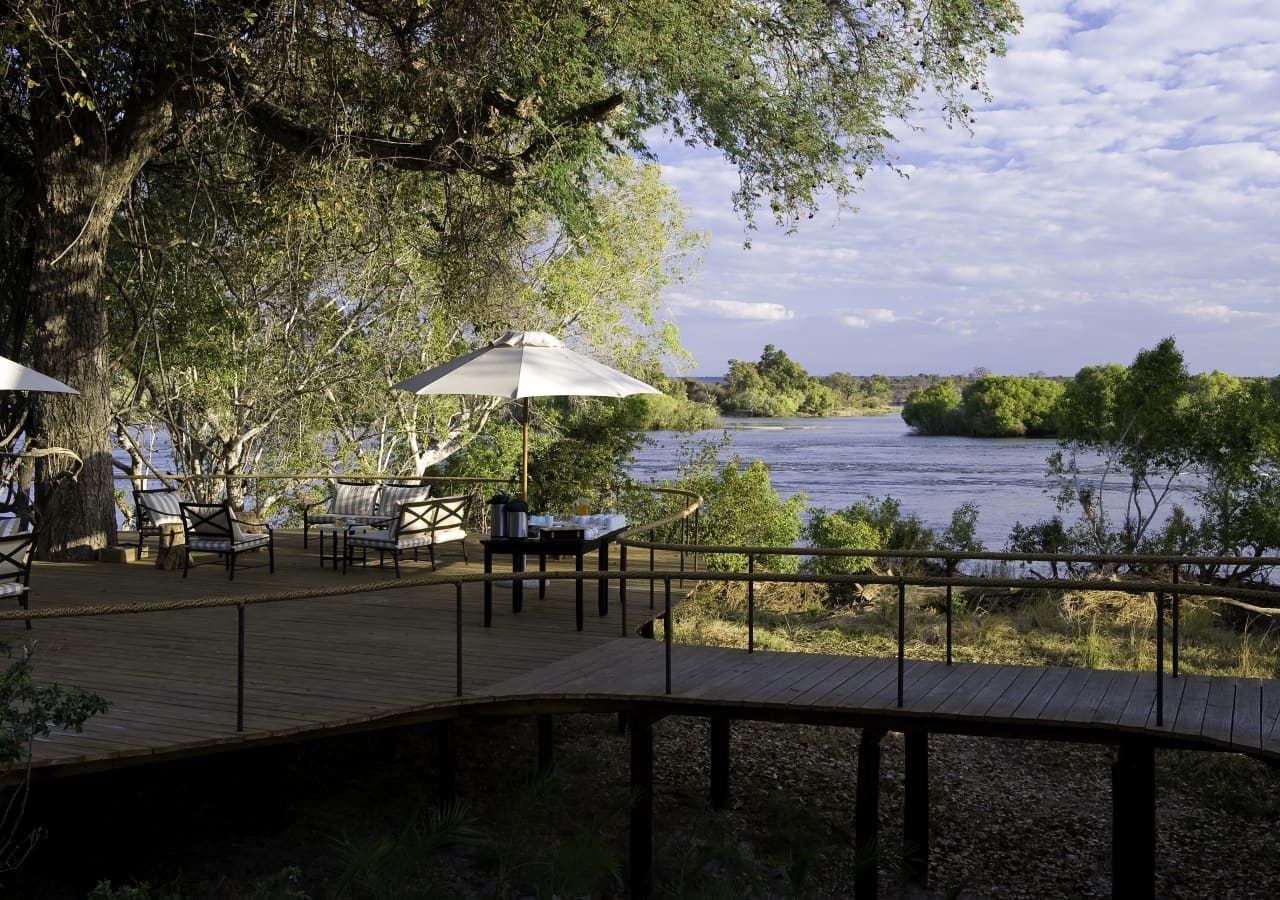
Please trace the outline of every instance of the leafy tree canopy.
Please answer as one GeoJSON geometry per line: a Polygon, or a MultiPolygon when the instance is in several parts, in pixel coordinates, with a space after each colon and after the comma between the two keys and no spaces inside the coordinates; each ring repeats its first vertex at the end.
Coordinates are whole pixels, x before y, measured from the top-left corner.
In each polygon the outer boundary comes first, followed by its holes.
{"type": "Polygon", "coordinates": [[[16,0],[0,18],[5,55],[2,156],[8,334],[37,368],[83,389],[80,398],[41,397],[32,426],[35,442],[72,447],[86,463],[78,483],[60,484],[60,463],[42,463],[36,489],[47,515],[40,544],[57,554],[86,555],[112,538],[107,310],[101,289],[108,231],[140,172],[202,121],[250,131],[290,155],[339,167],[356,158],[431,176],[467,174],[517,191],[509,198],[515,215],[524,203],[549,204],[567,221],[586,213],[579,202],[591,174],[606,156],[643,150],[647,131],[660,125],[680,139],[718,148],[741,174],[733,202],[748,216],[765,204],[778,220],[797,220],[827,189],[846,196],[869,167],[885,159],[891,121],[907,117],[934,90],[953,119],[968,121],[970,97],[983,97],[983,63],[1020,21],[1011,0],[881,0],[762,4],[740,0],[563,3],[556,1],[391,0],[16,0]]]}

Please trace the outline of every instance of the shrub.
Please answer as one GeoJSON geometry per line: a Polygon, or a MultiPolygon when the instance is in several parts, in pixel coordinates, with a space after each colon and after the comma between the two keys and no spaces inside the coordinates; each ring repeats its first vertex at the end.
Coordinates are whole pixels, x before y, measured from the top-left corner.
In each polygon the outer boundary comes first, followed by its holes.
{"type": "MultiPolygon", "coordinates": [[[[706,544],[754,547],[792,547],[799,538],[805,495],[798,494],[784,501],[771,486],[767,467],[762,461],[754,461],[744,466],[736,456],[724,465],[717,474],[691,477],[679,485],[701,493],[705,501],[702,523],[701,541],[706,544]]],[[[747,566],[746,554],[712,554],[707,557],[707,568],[743,572],[747,566]]],[[[796,572],[798,557],[787,555],[765,555],[756,558],[758,568],[775,572],[796,572]]]]}
{"type": "MultiPolygon", "coordinates": [[[[842,511],[828,512],[824,509],[819,508],[812,511],[808,522],[804,529],[804,537],[812,547],[824,549],[882,549],[882,534],[864,517],[853,515],[855,508],[842,511]]],[[[873,558],[865,556],[823,556],[811,557],[806,563],[806,569],[821,574],[848,574],[873,568],[873,558]]]]}
{"type": "Polygon", "coordinates": [[[979,509],[975,503],[965,502],[953,511],[949,525],[937,541],[936,544],[939,549],[952,550],[962,553],[976,553],[984,551],[984,546],[976,535],[976,531],[979,509]]]}

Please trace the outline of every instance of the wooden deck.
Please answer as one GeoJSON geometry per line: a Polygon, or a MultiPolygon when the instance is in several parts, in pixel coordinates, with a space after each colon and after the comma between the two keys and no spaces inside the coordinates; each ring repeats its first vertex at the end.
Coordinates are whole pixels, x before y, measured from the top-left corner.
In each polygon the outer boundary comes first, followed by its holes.
{"type": "Polygon", "coordinates": [[[658,642],[620,639],[490,687],[488,702],[517,709],[557,701],[564,707],[648,704],[664,712],[880,727],[1114,743],[1125,736],[1144,736],[1164,745],[1239,752],[1280,760],[1280,681],[1185,675],[1164,680],[1164,723],[1157,724],[1155,674],[1074,668],[907,661],[904,670],[904,705],[897,707],[897,660],[893,659],[732,650],[723,648],[676,646],[672,658],[672,692],[665,694],[664,649],[658,642]]]}
{"type": "MultiPolygon", "coordinates": [[[[267,572],[264,554],[245,555],[233,583],[218,563],[193,568],[185,581],[180,571],[159,571],[151,561],[127,563],[35,563],[32,579],[32,609],[80,607],[368,587],[368,592],[246,606],[244,732],[236,732],[237,608],[231,607],[33,621],[29,632],[20,620],[0,622],[0,641],[34,641],[37,680],[84,687],[106,697],[111,710],[90,720],[83,734],[58,733],[36,743],[34,769],[66,773],[231,749],[239,746],[455,715],[457,700],[457,607],[455,586],[398,587],[391,568],[357,568],[347,575],[320,566],[315,543],[303,552],[300,533],[277,532],[276,572],[267,572]]],[[[494,585],[493,627],[482,627],[482,585],[467,584],[462,597],[463,689],[467,696],[616,638],[623,632],[615,584],[608,617],[597,615],[595,581],[586,581],[584,630],[574,630],[573,581],[549,581],[546,600],[527,582],[522,613],[512,614],[510,587],[494,585]]],[[[466,564],[456,543],[439,553],[439,575],[482,572],[479,544],[471,541],[466,564]]],[[[631,592],[631,630],[648,612],[648,590],[631,592]]],[[[428,562],[402,564],[404,581],[432,574],[428,562]]],[[[551,561],[550,569],[571,567],[571,560],[551,561]]]]}
{"type": "MultiPolygon", "coordinates": [[[[897,706],[897,660],[676,646],[673,653],[671,694],[667,694],[662,643],[624,635],[615,584],[608,616],[596,615],[594,582],[587,582],[585,629],[575,631],[572,581],[551,582],[545,600],[526,587],[523,613],[512,614],[509,589],[494,586],[494,627],[483,628],[480,584],[465,585],[462,606],[462,696],[458,697],[456,592],[452,585],[385,588],[392,571],[360,568],[347,576],[319,567],[315,547],[304,553],[298,533],[277,533],[277,572],[245,567],[231,583],[217,564],[194,569],[189,578],[142,563],[37,563],[31,580],[34,609],[356,587],[368,592],[246,606],[244,731],[236,732],[237,614],[235,607],[36,621],[28,632],[19,621],[0,622],[0,640],[34,640],[38,679],[82,686],[108,698],[110,711],[89,721],[83,734],[55,734],[34,748],[36,774],[67,774],[328,734],[450,717],[462,709],[496,713],[651,708],[657,711],[1060,739],[1110,741],[1140,735],[1173,745],[1245,752],[1280,760],[1280,681],[1186,676],[1165,680],[1164,724],[1156,725],[1154,674],[907,661],[903,708],[897,706]]],[[[441,575],[480,571],[479,546],[469,547],[469,565],[452,544],[441,557],[441,575]]],[[[635,630],[648,615],[648,586],[631,582],[627,630],[635,630]]],[[[409,563],[404,579],[429,573],[429,565],[409,563]]]]}

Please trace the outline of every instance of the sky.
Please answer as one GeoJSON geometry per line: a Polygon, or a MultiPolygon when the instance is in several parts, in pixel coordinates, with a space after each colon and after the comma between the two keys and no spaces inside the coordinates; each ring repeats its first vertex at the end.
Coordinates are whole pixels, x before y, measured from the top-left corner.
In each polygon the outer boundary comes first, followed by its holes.
{"type": "Polygon", "coordinates": [[[829,200],[793,234],[772,226],[767,211],[750,234],[731,208],[737,173],[714,152],[667,145],[657,148],[665,178],[691,213],[689,227],[709,234],[701,265],[690,279],[665,291],[665,306],[698,364],[686,374],[720,376],[730,359],[757,360],[766,344],[774,344],[812,373],[959,374],[982,368],[998,374],[1070,375],[1087,365],[1130,362],[1139,351],[1173,335],[1192,372],[1219,370],[1240,376],[1280,374],[1280,0],[1022,0],[1023,28],[987,70],[992,102],[978,106],[971,134],[924,118],[922,134],[891,122],[899,141],[890,149],[906,178],[887,169],[873,173],[845,211],[829,200]]]}

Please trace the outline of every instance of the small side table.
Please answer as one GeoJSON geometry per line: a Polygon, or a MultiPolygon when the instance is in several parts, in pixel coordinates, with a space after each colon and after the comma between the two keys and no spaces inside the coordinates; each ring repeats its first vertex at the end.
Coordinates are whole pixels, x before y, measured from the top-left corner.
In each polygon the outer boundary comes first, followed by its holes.
{"type": "Polygon", "coordinates": [[[340,537],[345,535],[346,525],[340,522],[324,523],[314,526],[318,535],[319,545],[319,555],[322,569],[327,561],[331,561],[334,569],[336,570],[342,557],[343,548],[340,544],[340,537]],[[326,552],[326,535],[330,540],[331,544],[328,552],[326,552]]]}

